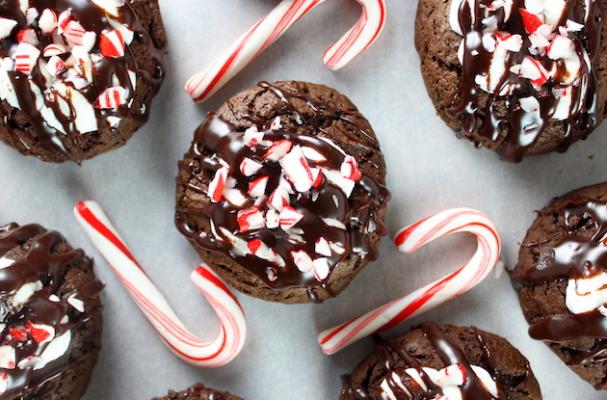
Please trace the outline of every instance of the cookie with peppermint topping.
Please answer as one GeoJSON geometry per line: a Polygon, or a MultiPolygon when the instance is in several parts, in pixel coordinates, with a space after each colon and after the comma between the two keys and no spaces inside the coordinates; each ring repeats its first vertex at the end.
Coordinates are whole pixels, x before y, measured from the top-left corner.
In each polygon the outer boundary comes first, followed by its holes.
{"type": "Polygon", "coordinates": [[[222,392],[208,388],[201,384],[196,384],[185,390],[180,392],[170,391],[167,396],[156,398],[153,400],[242,400],[241,398],[226,392],[222,392]]]}
{"type": "Polygon", "coordinates": [[[148,119],[153,98],[157,93],[164,78],[163,55],[166,39],[157,0],[8,0],[0,3],[0,139],[23,154],[30,155],[49,162],[82,161],[125,144],[148,119]]]}
{"type": "Polygon", "coordinates": [[[470,400],[542,400],[540,388],[527,359],[512,345],[506,339],[473,327],[461,327],[450,325],[438,325],[434,323],[424,323],[400,337],[390,340],[379,339],[376,349],[355,368],[351,375],[343,377],[343,388],[339,398],[345,400],[375,399],[380,400],[432,400],[447,399],[470,400]]]}
{"type": "Polygon", "coordinates": [[[566,150],[573,143],[588,136],[604,118],[606,99],[605,85],[607,81],[604,33],[607,26],[602,16],[607,4],[606,0],[449,0],[445,1],[422,0],[419,4],[416,22],[416,46],[421,59],[421,68],[429,94],[439,115],[458,135],[495,152],[503,159],[517,162],[528,156],[566,150]]]}
{"type": "Polygon", "coordinates": [[[95,279],[92,260],[85,255],[82,250],[73,249],[58,232],[48,230],[37,224],[22,225],[10,224],[0,228],[0,398],[8,400],[32,400],[37,399],[76,400],[81,398],[86,390],[101,347],[102,321],[100,295],[103,285],[95,279]]]}
{"type": "Polygon", "coordinates": [[[286,303],[320,302],[340,293],[363,267],[378,257],[378,243],[387,232],[384,222],[389,194],[385,186],[386,168],[378,141],[369,123],[347,97],[328,87],[310,83],[287,81],[272,84],[264,82],[231,98],[205,121],[197,130],[191,147],[181,162],[177,184],[176,224],[204,260],[239,291],[264,299],[286,303]]]}

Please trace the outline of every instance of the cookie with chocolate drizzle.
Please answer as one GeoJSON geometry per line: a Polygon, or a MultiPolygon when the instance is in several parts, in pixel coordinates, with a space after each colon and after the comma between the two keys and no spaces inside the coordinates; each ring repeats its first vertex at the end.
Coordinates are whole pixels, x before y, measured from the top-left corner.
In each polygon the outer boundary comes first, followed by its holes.
{"type": "Polygon", "coordinates": [[[170,391],[167,396],[156,398],[152,400],[242,400],[242,399],[227,392],[222,392],[208,388],[201,384],[196,384],[191,387],[181,392],[170,391]]]}
{"type": "Polygon", "coordinates": [[[531,326],[529,332],[534,339],[542,340],[574,371],[582,378],[601,390],[607,390],[607,274],[607,184],[600,184],[575,191],[553,200],[547,207],[538,212],[537,218],[530,228],[520,250],[518,265],[511,272],[512,280],[518,292],[522,309],[531,326]]]}
{"type": "Polygon", "coordinates": [[[607,32],[604,14],[607,4],[607,0],[422,0],[419,4],[416,22],[416,46],[421,58],[421,67],[428,91],[438,113],[456,133],[482,147],[496,151],[503,160],[520,161],[526,156],[566,150],[573,142],[586,138],[603,119],[607,98],[605,88],[607,81],[607,43],[601,39],[607,32]]]}
{"type": "Polygon", "coordinates": [[[2,0],[0,6],[0,139],[23,154],[30,155],[49,162],[82,161],[125,144],[148,119],[152,101],[159,89],[164,77],[162,59],[167,40],[156,0],[2,0]]]}
{"type": "Polygon", "coordinates": [[[93,270],[93,262],[80,250],[73,249],[59,233],[47,230],[36,224],[20,226],[15,223],[0,228],[0,398],[7,400],[79,400],[86,390],[101,347],[102,322],[101,305],[99,295],[103,287],[96,279],[93,270]]]}
{"type": "Polygon", "coordinates": [[[288,303],[320,302],[341,292],[361,269],[377,258],[379,241],[387,232],[384,221],[389,194],[385,186],[385,165],[378,141],[370,125],[348,98],[333,89],[321,85],[290,81],[271,84],[265,82],[228,100],[216,113],[212,113],[196,132],[192,146],[181,161],[177,185],[176,224],[203,259],[238,290],[263,299],[288,303]]]}
{"type": "Polygon", "coordinates": [[[542,398],[539,386],[526,358],[506,340],[498,336],[473,328],[425,323],[399,338],[387,341],[379,339],[376,350],[361,363],[350,375],[343,378],[344,384],[339,400],[432,400],[442,398],[470,400],[492,400],[496,399],[519,400],[538,400],[542,398]]]}

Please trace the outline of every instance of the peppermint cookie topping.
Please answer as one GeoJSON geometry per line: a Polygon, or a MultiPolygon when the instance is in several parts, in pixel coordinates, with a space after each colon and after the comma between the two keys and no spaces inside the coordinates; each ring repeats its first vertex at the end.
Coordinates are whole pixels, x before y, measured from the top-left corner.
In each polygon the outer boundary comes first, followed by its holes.
{"type": "Polygon", "coordinates": [[[524,398],[537,398],[534,392],[539,392],[526,362],[522,356],[513,353],[510,362],[519,364],[528,372],[510,382],[503,380],[512,365],[499,365],[505,360],[494,356],[491,349],[497,345],[502,346],[503,352],[514,351],[504,340],[472,328],[443,327],[427,322],[404,337],[390,342],[381,341],[375,353],[358,367],[352,376],[344,378],[344,385],[340,400],[351,400],[373,399],[382,400],[482,400],[524,398]],[[516,387],[531,391],[522,397],[512,396],[516,387]],[[455,343],[450,337],[454,334],[464,341],[464,346],[455,343]],[[472,364],[467,353],[471,353],[483,366],[472,364]],[[443,368],[434,368],[429,365],[443,365],[443,368]],[[486,343],[486,336],[492,342],[486,343]]]}
{"type": "Polygon", "coordinates": [[[102,287],[92,274],[92,261],[84,256],[82,250],[72,250],[59,233],[47,231],[39,225],[18,226],[13,224],[0,228],[0,350],[0,396],[7,399],[62,398],[68,392],[77,399],[84,392],[99,349],[101,315],[98,295],[102,287]],[[87,331],[95,325],[96,332],[87,331]],[[83,335],[97,335],[92,337],[83,337],[83,335]]]}
{"type": "Polygon", "coordinates": [[[560,139],[562,151],[576,138],[587,136],[599,122],[598,85],[595,64],[599,51],[602,25],[602,12],[599,0],[589,0],[582,4],[581,0],[452,0],[449,21],[453,30],[462,37],[458,56],[462,72],[459,95],[448,112],[452,118],[462,118],[462,128],[465,134],[475,135],[499,144],[496,151],[504,158],[517,161],[524,157],[530,147],[536,144],[543,131],[551,123],[562,123],[564,136],[560,139]]]}
{"type": "Polygon", "coordinates": [[[0,110],[4,122],[0,127],[0,136],[9,144],[25,154],[32,154],[44,160],[59,162],[67,160],[81,161],[125,142],[139,126],[147,120],[151,99],[158,89],[163,77],[160,47],[150,35],[149,26],[141,23],[136,9],[151,8],[151,2],[137,4],[122,0],[7,0],[0,7],[0,98],[4,103],[0,110]]]}
{"type": "MultiPolygon", "coordinates": [[[[260,87],[280,102],[286,113],[268,120],[256,120],[246,115],[241,118],[250,120],[248,129],[240,129],[215,114],[196,132],[192,148],[180,166],[187,176],[209,176],[209,182],[205,186],[190,179],[183,180],[185,189],[208,199],[197,208],[178,209],[177,223],[181,231],[199,246],[226,254],[249,272],[273,288],[306,287],[327,287],[327,283],[338,263],[352,257],[362,260],[377,259],[377,248],[372,235],[383,235],[386,231],[377,207],[389,197],[384,185],[361,170],[358,160],[323,133],[323,126],[315,126],[316,135],[305,132],[315,121],[311,122],[291,105],[302,102],[321,116],[316,118],[328,127],[337,121],[348,121],[351,116],[333,109],[304,95],[300,96],[263,82],[260,87]],[[204,232],[184,220],[183,212],[203,218],[208,227],[204,232]],[[291,126],[282,125],[287,117],[291,126]]],[[[313,289],[309,294],[312,300],[316,300],[313,289]]]]}
{"type": "MultiPolygon", "coordinates": [[[[607,339],[607,266],[607,205],[590,202],[583,206],[566,209],[563,221],[568,233],[549,253],[544,255],[541,263],[535,268],[516,270],[513,275],[514,281],[520,285],[539,284],[546,282],[562,280],[566,282],[565,302],[569,313],[553,315],[534,322],[530,329],[531,336],[537,339],[561,342],[587,338],[607,339]],[[577,232],[581,229],[593,232],[590,238],[579,237],[577,232]]],[[[592,358],[598,354],[587,353],[585,357],[592,358]]],[[[605,353],[602,347],[598,352],[605,353]]]]}

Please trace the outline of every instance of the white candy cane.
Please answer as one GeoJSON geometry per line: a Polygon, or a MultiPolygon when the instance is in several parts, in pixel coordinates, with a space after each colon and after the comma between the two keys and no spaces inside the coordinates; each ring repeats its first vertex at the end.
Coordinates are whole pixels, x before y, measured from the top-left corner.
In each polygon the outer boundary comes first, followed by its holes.
{"type": "Polygon", "coordinates": [[[191,279],[214,309],[221,323],[221,330],[217,338],[209,342],[200,339],[188,330],[150,279],[126,246],[99,205],[92,201],[77,203],[74,211],[76,217],[94,244],[107,261],[117,276],[129,292],[136,303],[165,343],[174,353],[185,361],[198,367],[213,368],[227,364],[239,354],[244,344],[246,336],[246,320],[242,307],[223,281],[207,265],[200,265],[191,275],[191,279]]]}
{"type": "MultiPolygon", "coordinates": [[[[297,21],[317,6],[327,0],[284,0],[266,16],[261,19],[246,32],[216,60],[203,70],[192,77],[186,84],[186,92],[196,101],[204,101],[212,95],[234,77],[256,57],[262,53],[277,40],[297,21]]],[[[341,68],[366,49],[378,38],[384,26],[386,13],[385,0],[356,0],[362,5],[362,15],[354,27],[324,53],[323,60],[327,66],[333,70],[341,68]]]]}
{"type": "Polygon", "coordinates": [[[324,353],[331,355],[355,342],[376,332],[385,330],[436,307],[467,292],[486,278],[499,261],[501,252],[501,241],[497,230],[492,222],[484,213],[471,209],[460,208],[445,211],[416,223],[404,229],[397,234],[394,241],[400,252],[413,253],[430,242],[444,236],[462,232],[472,233],[476,236],[478,245],[476,252],[466,264],[447,276],[372,311],[360,317],[323,332],[317,337],[324,353]]]}

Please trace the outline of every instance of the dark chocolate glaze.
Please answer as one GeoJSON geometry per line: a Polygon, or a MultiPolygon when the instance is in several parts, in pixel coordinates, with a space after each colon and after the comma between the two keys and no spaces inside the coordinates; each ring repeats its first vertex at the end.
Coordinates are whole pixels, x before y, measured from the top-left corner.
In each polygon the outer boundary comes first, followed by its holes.
{"type": "MultiPolygon", "coordinates": [[[[296,226],[303,232],[304,243],[294,243],[282,229],[263,229],[240,234],[236,216],[239,211],[253,205],[251,198],[243,207],[236,207],[225,201],[218,203],[210,203],[199,209],[177,210],[176,223],[179,230],[197,246],[226,253],[232,257],[242,266],[273,288],[307,287],[311,301],[319,302],[314,288],[321,286],[330,293],[327,281],[319,282],[312,273],[302,273],[294,263],[291,252],[302,250],[312,256],[315,252],[315,243],[320,237],[344,245],[345,251],[341,256],[335,253],[328,259],[331,271],[344,259],[354,254],[374,261],[378,256],[378,248],[371,242],[369,226],[374,225],[376,235],[386,235],[387,230],[374,204],[381,204],[389,199],[389,193],[385,186],[364,173],[362,179],[358,181],[349,199],[343,191],[325,179],[322,185],[305,193],[299,193],[296,202],[291,195],[291,205],[305,216],[296,226]],[[220,241],[211,235],[201,235],[201,231],[187,224],[184,214],[196,215],[213,221],[216,227],[223,227],[245,240],[259,239],[280,254],[287,264],[284,268],[276,268],[278,279],[270,281],[266,272],[269,262],[252,255],[235,257],[229,253],[231,247],[225,237],[220,241]],[[321,218],[333,218],[344,223],[346,231],[325,224],[321,218]]],[[[221,165],[209,157],[216,154],[230,166],[229,176],[236,179],[236,188],[246,193],[251,179],[240,172],[239,167],[245,156],[263,163],[262,157],[266,150],[260,147],[252,148],[246,146],[243,141],[243,134],[217,116],[210,114],[208,119],[197,131],[191,148],[180,167],[192,175],[213,174],[221,165]]],[[[314,148],[328,160],[316,165],[339,171],[345,156],[337,145],[329,143],[319,137],[293,132],[281,128],[265,134],[264,139],[276,140],[289,139],[293,144],[314,148]]],[[[289,107],[291,117],[302,125],[310,123],[290,106],[293,98],[297,97],[306,101],[310,107],[327,118],[351,121],[348,114],[331,108],[328,104],[323,104],[304,96],[296,96],[264,82],[260,86],[269,89],[289,107]]],[[[269,195],[278,186],[281,170],[278,163],[265,163],[257,176],[270,176],[265,194],[269,195]]],[[[268,130],[272,121],[257,121],[248,116],[261,132],[268,130]]],[[[206,191],[184,180],[187,189],[206,195],[206,191]]],[[[322,134],[322,127],[317,127],[316,131],[322,134]]]]}
{"type": "MultiPolygon", "coordinates": [[[[607,247],[604,242],[607,231],[607,205],[589,202],[585,206],[565,209],[564,222],[568,232],[567,236],[551,250],[552,254],[542,263],[527,269],[517,267],[512,273],[513,282],[517,288],[556,281],[587,277],[607,268],[607,247]],[[594,230],[590,240],[579,238],[575,233],[582,228],[594,230]]],[[[572,313],[552,316],[533,323],[530,329],[530,334],[534,339],[562,342],[586,338],[607,339],[607,319],[596,310],[589,313],[576,315],[572,313]]]]}
{"type": "MultiPolygon", "coordinates": [[[[14,147],[27,151],[30,143],[35,143],[56,160],[69,160],[80,162],[83,158],[83,150],[79,141],[80,133],[75,124],[72,110],[72,118],[65,117],[61,111],[58,101],[45,100],[46,107],[51,108],[67,134],[62,133],[48,124],[36,107],[36,98],[30,87],[31,80],[40,88],[46,88],[46,80],[37,65],[30,76],[17,71],[9,72],[9,77],[13,83],[20,108],[27,118],[26,123],[17,123],[13,118],[14,110],[8,104],[0,108],[0,115],[7,121],[6,128],[9,133],[14,147]],[[23,130],[28,137],[27,141],[21,137],[23,130]],[[19,132],[15,131],[18,126],[19,132]]],[[[92,106],[96,103],[96,99],[107,89],[114,86],[113,77],[117,77],[120,86],[127,90],[127,99],[134,99],[136,91],[132,86],[127,70],[135,71],[137,78],[137,85],[147,85],[150,93],[155,94],[159,89],[164,77],[164,67],[162,63],[162,53],[164,49],[158,48],[146,28],[142,25],[131,4],[139,0],[127,0],[125,6],[119,9],[119,16],[113,18],[129,27],[134,33],[134,39],[130,46],[126,47],[124,56],[119,58],[104,57],[94,65],[94,76],[92,84],[80,91],[92,106]],[[154,68],[147,68],[139,62],[131,47],[143,46],[145,54],[153,60],[154,68]]],[[[99,38],[103,31],[114,29],[107,20],[104,10],[89,0],[30,0],[30,7],[36,8],[40,13],[47,8],[55,11],[57,15],[69,8],[76,20],[88,31],[97,33],[97,42],[92,52],[98,52],[99,38]]],[[[129,107],[129,101],[116,109],[95,109],[98,131],[107,131],[112,133],[119,144],[125,142],[117,132],[118,127],[111,127],[106,118],[110,116],[131,119],[142,125],[149,117],[150,103],[149,99],[147,103],[136,109],[129,107]]],[[[0,41],[0,58],[8,57],[11,51],[18,44],[17,35],[20,29],[28,27],[24,16],[19,7],[19,0],[8,0],[0,2],[0,16],[18,21],[17,25],[10,36],[0,41]]],[[[38,34],[40,43],[37,47],[41,50],[52,42],[50,35],[38,34]]],[[[99,132],[89,132],[85,135],[97,135],[99,132]]]]}
{"type": "MultiPolygon", "coordinates": [[[[39,344],[30,337],[24,341],[19,341],[10,335],[11,328],[21,328],[28,322],[50,326],[55,329],[55,337],[58,337],[74,327],[87,322],[93,314],[100,311],[96,304],[103,286],[98,281],[92,280],[70,293],[65,293],[64,280],[67,269],[76,263],[92,269],[92,260],[86,257],[81,250],[57,252],[59,246],[66,246],[65,239],[57,232],[49,231],[38,225],[19,226],[14,223],[0,228],[0,258],[5,257],[11,250],[27,244],[25,254],[16,257],[15,263],[8,267],[0,270],[0,323],[4,325],[0,339],[0,345],[8,345],[16,349],[16,363],[30,356],[38,356],[47,348],[48,342],[39,344]],[[19,307],[13,307],[11,299],[16,291],[25,284],[41,281],[44,287],[33,294],[25,304],[19,307]],[[72,295],[84,302],[84,312],[79,312],[66,301],[72,295]],[[51,295],[57,296],[59,301],[48,300],[51,295]]],[[[70,359],[69,349],[64,355],[36,371],[32,367],[8,369],[0,369],[0,373],[7,374],[9,378],[8,389],[1,397],[7,399],[24,398],[46,382],[58,376],[75,360],[70,359]]],[[[99,349],[95,349],[82,357],[94,357],[99,349]]]]}
{"type": "MultiPolygon", "coordinates": [[[[530,40],[523,25],[519,9],[524,8],[524,0],[514,0],[510,18],[506,21],[503,8],[495,13],[498,23],[498,31],[521,35],[524,44],[518,53],[508,52],[506,64],[506,73],[493,93],[485,93],[475,82],[476,75],[488,73],[493,53],[489,52],[481,45],[471,48],[465,39],[459,97],[448,112],[451,117],[461,119],[463,133],[478,135],[490,141],[499,143],[497,151],[504,160],[519,161],[527,154],[528,150],[538,139],[546,127],[555,111],[557,99],[552,93],[553,89],[558,87],[565,69],[563,64],[558,64],[559,72],[538,90],[534,89],[530,81],[510,72],[510,67],[521,63],[524,58],[531,55],[529,51],[530,40]],[[521,108],[518,99],[533,96],[540,102],[540,114],[526,112],[521,108]],[[500,95],[502,89],[510,85],[517,85],[509,95],[500,95]],[[498,102],[505,103],[505,109],[501,106],[498,102]]],[[[560,151],[565,151],[570,145],[575,137],[586,137],[598,125],[598,81],[594,67],[600,47],[603,13],[599,0],[586,0],[586,14],[582,21],[576,14],[576,6],[580,0],[568,0],[565,11],[558,26],[564,26],[568,18],[585,24],[583,30],[569,35],[574,42],[578,56],[582,57],[584,49],[588,52],[592,65],[591,69],[582,61],[579,75],[580,85],[572,87],[573,93],[569,116],[564,122],[565,135],[560,146],[560,151]],[[580,87],[587,84],[587,90],[584,94],[580,87]]],[[[467,1],[462,1],[459,13],[459,23],[465,38],[468,33],[477,33],[482,36],[483,30],[482,22],[485,8],[491,4],[493,0],[477,0],[475,9],[471,10],[467,1]]],[[[548,68],[555,62],[546,56],[535,55],[534,58],[548,68]]]]}
{"type": "MultiPolygon", "coordinates": [[[[385,377],[390,389],[398,400],[432,400],[443,394],[441,388],[434,383],[423,369],[423,365],[412,355],[408,353],[406,349],[395,346],[389,342],[381,340],[376,351],[379,362],[383,369],[379,376],[385,377]],[[404,371],[410,368],[416,369],[427,388],[426,391],[404,371]],[[393,373],[398,375],[405,389],[392,379],[393,373]]],[[[486,389],[472,368],[465,354],[444,334],[439,326],[433,323],[424,323],[419,327],[446,366],[459,365],[465,369],[467,378],[465,384],[460,389],[464,400],[496,400],[486,389]]],[[[343,378],[344,383],[340,400],[388,400],[387,394],[380,388],[376,387],[369,390],[359,387],[353,387],[349,375],[343,378]]],[[[484,353],[484,361],[489,368],[488,371],[497,383],[497,374],[493,357],[481,335],[477,331],[477,338],[484,353]]],[[[505,399],[503,390],[501,390],[498,383],[498,399],[505,399]]]]}

